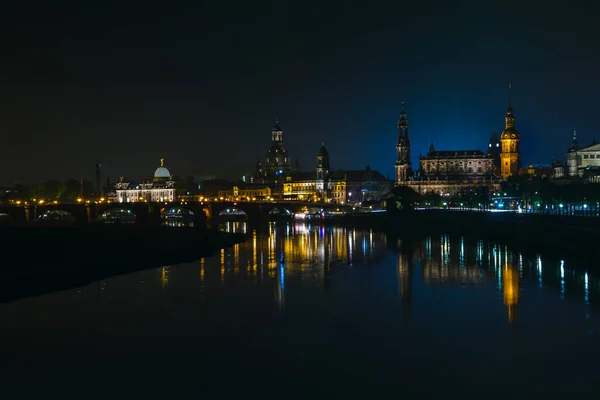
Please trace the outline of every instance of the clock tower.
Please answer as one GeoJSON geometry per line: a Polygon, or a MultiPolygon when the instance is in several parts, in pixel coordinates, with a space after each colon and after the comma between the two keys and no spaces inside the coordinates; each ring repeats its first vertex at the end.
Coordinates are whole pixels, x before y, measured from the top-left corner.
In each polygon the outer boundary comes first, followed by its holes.
{"type": "Polygon", "coordinates": [[[520,143],[520,135],[515,126],[515,118],[512,107],[511,100],[511,86],[509,83],[509,106],[506,113],[505,120],[505,130],[502,132],[500,141],[501,145],[500,161],[501,165],[501,177],[504,179],[508,179],[509,177],[518,175],[521,166],[520,143]]]}

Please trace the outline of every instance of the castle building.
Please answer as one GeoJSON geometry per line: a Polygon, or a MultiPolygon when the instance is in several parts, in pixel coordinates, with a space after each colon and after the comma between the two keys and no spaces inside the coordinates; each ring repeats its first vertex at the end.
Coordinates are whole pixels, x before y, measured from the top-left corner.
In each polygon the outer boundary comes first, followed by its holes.
{"type": "Polygon", "coordinates": [[[489,178],[493,175],[494,169],[493,160],[493,156],[486,154],[479,150],[462,150],[436,151],[432,142],[429,153],[425,156],[420,156],[420,163],[422,175],[425,179],[459,180],[489,178]]]}
{"type": "Polygon", "coordinates": [[[579,147],[576,138],[576,131],[573,132],[573,140],[568,150],[567,155],[568,173],[569,177],[575,177],[584,178],[591,182],[600,182],[600,144],[597,144],[595,140],[589,146],[579,147]]]}
{"type": "Polygon", "coordinates": [[[520,135],[515,126],[515,121],[516,119],[513,112],[511,101],[511,87],[509,84],[509,104],[505,118],[505,129],[501,135],[501,152],[500,156],[501,166],[501,177],[504,179],[518,175],[521,167],[520,144],[520,135]]]}
{"type": "Polygon", "coordinates": [[[438,151],[431,143],[428,154],[419,156],[419,167],[415,176],[413,176],[410,158],[410,143],[408,135],[408,121],[403,105],[398,125],[397,160],[395,165],[396,169],[396,185],[408,186],[421,194],[434,193],[445,195],[453,195],[465,189],[481,187],[490,187],[494,189],[499,187],[499,183],[494,175],[494,155],[477,150],[452,150],[438,151]]]}
{"type": "Polygon", "coordinates": [[[410,156],[410,142],[408,132],[408,120],[404,108],[404,102],[402,102],[402,106],[400,116],[397,127],[398,129],[398,139],[396,148],[397,150],[397,159],[395,168],[396,170],[396,182],[405,182],[409,180],[412,174],[412,168],[410,156]]]}
{"type": "Polygon", "coordinates": [[[291,173],[290,162],[290,158],[287,150],[284,146],[283,139],[283,132],[278,123],[277,120],[275,125],[272,129],[271,137],[272,139],[271,145],[267,151],[264,165],[257,165],[257,169],[261,170],[265,179],[268,180],[278,180],[277,178],[281,176],[283,177],[288,175],[291,173]]]}
{"type": "Polygon", "coordinates": [[[156,169],[152,180],[147,180],[143,183],[137,184],[125,181],[124,177],[121,177],[120,181],[115,184],[116,197],[116,201],[120,203],[147,202],[170,202],[175,201],[176,195],[175,183],[172,176],[169,171],[164,165],[164,159],[160,159],[160,166],[156,169]]]}
{"type": "Polygon", "coordinates": [[[283,183],[283,198],[287,200],[306,200],[339,204],[350,204],[359,203],[370,200],[378,200],[385,194],[389,192],[391,182],[383,176],[380,172],[373,170],[368,166],[363,170],[331,170],[329,154],[324,144],[322,144],[317,155],[316,169],[312,172],[300,172],[289,175],[283,183]]]}

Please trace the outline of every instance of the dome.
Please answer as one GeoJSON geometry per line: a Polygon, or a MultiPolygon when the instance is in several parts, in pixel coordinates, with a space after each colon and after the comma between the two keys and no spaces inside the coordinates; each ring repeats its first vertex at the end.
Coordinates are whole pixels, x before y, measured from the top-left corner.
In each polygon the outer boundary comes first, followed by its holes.
{"type": "Polygon", "coordinates": [[[171,175],[170,174],[169,170],[166,168],[161,166],[155,170],[154,177],[155,178],[165,179],[169,179],[171,175]]]}
{"type": "Polygon", "coordinates": [[[160,158],[160,165],[155,171],[154,175],[154,179],[170,179],[171,175],[169,171],[165,166],[164,168],[164,158],[160,158]]]}
{"type": "Polygon", "coordinates": [[[281,145],[277,144],[273,144],[268,150],[268,155],[271,156],[281,155],[285,157],[287,156],[288,152],[286,148],[281,145]]]}

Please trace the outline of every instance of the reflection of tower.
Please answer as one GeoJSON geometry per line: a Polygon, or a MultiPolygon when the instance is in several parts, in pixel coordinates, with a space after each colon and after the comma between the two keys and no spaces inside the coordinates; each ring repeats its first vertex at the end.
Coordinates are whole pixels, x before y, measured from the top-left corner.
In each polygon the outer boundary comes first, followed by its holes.
{"type": "Polygon", "coordinates": [[[281,312],[283,310],[284,306],[285,282],[285,269],[282,263],[277,268],[278,270],[276,274],[276,302],[281,312]]]}
{"type": "Polygon", "coordinates": [[[165,288],[168,284],[168,267],[162,267],[161,270],[161,282],[162,288],[165,288]]]}
{"type": "Polygon", "coordinates": [[[410,178],[412,166],[411,167],[410,152],[410,142],[408,132],[408,123],[405,111],[404,110],[404,102],[402,102],[402,107],[398,124],[397,159],[395,167],[396,167],[396,185],[406,181],[410,178]]]}
{"type": "Polygon", "coordinates": [[[324,240],[324,251],[323,264],[324,282],[324,286],[327,293],[330,289],[331,283],[331,276],[332,272],[331,267],[332,262],[331,259],[331,252],[332,238],[333,232],[329,231],[325,233],[324,240]]]}
{"type": "Polygon", "coordinates": [[[397,255],[397,276],[399,287],[399,294],[401,299],[403,311],[403,315],[406,321],[410,318],[411,311],[412,289],[412,257],[410,253],[403,254],[400,250],[397,255]]]}
{"type": "Polygon", "coordinates": [[[511,324],[515,324],[516,320],[517,307],[519,299],[519,275],[517,269],[507,264],[506,263],[503,269],[502,279],[504,299],[504,303],[508,308],[508,317],[511,324]]]}
{"type": "Polygon", "coordinates": [[[516,118],[514,117],[511,101],[511,87],[509,84],[509,104],[505,118],[505,129],[501,135],[501,177],[505,179],[518,175],[521,164],[520,153],[520,133],[516,130],[515,123],[516,118]]]}

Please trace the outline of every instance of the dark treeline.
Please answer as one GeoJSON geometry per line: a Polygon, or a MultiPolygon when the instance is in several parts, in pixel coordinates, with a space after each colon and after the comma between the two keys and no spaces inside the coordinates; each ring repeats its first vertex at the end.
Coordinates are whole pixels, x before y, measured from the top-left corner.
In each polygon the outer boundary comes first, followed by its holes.
{"type": "Polygon", "coordinates": [[[49,180],[43,183],[37,184],[25,185],[18,183],[7,189],[3,200],[4,202],[27,201],[36,201],[43,200],[47,202],[57,201],[63,203],[76,202],[78,198],[91,198],[95,195],[94,186],[92,182],[85,180],[69,179],[63,182],[56,180],[49,180]]]}
{"type": "Polygon", "coordinates": [[[597,213],[600,201],[600,184],[545,179],[528,175],[520,175],[501,182],[500,192],[493,193],[486,187],[476,187],[466,188],[452,196],[445,196],[435,193],[420,194],[407,187],[397,187],[391,190],[392,197],[396,199],[400,208],[419,206],[420,207],[458,207],[486,209],[498,207],[494,204],[495,198],[513,199],[506,202],[506,207],[521,207],[532,212],[541,212],[569,214],[576,210],[584,214],[597,213]]]}

